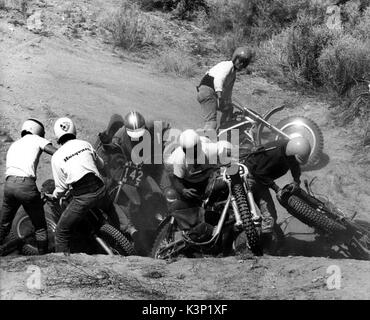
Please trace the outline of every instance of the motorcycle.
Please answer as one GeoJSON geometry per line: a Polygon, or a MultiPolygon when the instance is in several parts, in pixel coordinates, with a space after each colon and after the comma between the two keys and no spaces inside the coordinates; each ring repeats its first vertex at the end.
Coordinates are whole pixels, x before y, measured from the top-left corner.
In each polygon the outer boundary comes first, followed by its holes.
{"type": "Polygon", "coordinates": [[[232,245],[238,233],[245,232],[247,241],[248,248],[256,255],[262,255],[263,251],[261,247],[259,234],[261,222],[261,218],[257,213],[252,194],[248,186],[247,181],[248,169],[243,163],[237,163],[230,166],[226,166],[215,169],[214,174],[210,177],[202,203],[201,207],[193,209],[191,215],[186,208],[186,213],[181,210],[173,211],[161,224],[158,229],[157,236],[152,249],[151,257],[159,259],[169,259],[188,252],[196,252],[216,254],[222,252],[228,252],[230,248],[225,248],[224,245],[232,245]],[[217,179],[222,179],[226,184],[225,192],[218,192],[214,195],[212,192],[217,179]],[[199,230],[204,236],[193,236],[193,229],[198,231],[194,234],[199,234],[199,230]],[[230,242],[230,233],[232,237],[230,242]]]}
{"type": "Polygon", "coordinates": [[[145,256],[150,253],[151,246],[154,240],[156,230],[160,223],[167,215],[167,205],[162,191],[155,180],[148,174],[142,164],[137,164],[123,156],[123,152],[120,147],[115,145],[114,148],[120,151],[111,157],[110,165],[110,172],[111,182],[109,185],[109,194],[112,201],[117,206],[116,210],[122,210],[124,214],[132,223],[134,228],[138,230],[138,239],[136,239],[135,246],[139,254],[145,256]]]}
{"type": "MultiPolygon", "coordinates": [[[[135,251],[130,240],[114,226],[108,214],[100,209],[91,209],[83,220],[76,226],[71,241],[71,251],[76,252],[85,251],[90,254],[95,253],[104,253],[110,255],[122,255],[126,256],[135,254],[135,251]]],[[[48,229],[49,247],[49,252],[54,251],[54,239],[57,224],[61,216],[71,199],[71,195],[68,191],[66,195],[60,202],[53,201],[44,196],[45,193],[52,193],[55,185],[53,180],[49,179],[44,182],[41,189],[42,198],[44,202],[44,210],[48,229]]],[[[33,255],[38,254],[36,243],[34,236],[34,229],[32,224],[28,215],[23,211],[18,214],[15,219],[12,226],[12,232],[18,239],[22,239],[24,243],[20,251],[26,255],[33,255]]]]}
{"type": "Polygon", "coordinates": [[[345,214],[331,202],[326,198],[322,196],[319,197],[314,194],[311,187],[314,178],[309,184],[307,180],[304,181],[306,191],[300,188],[293,191],[290,185],[286,185],[282,190],[282,195],[278,200],[287,210],[290,214],[302,222],[315,229],[317,233],[324,236],[328,242],[339,247],[341,251],[345,256],[357,259],[370,260],[370,223],[354,220],[356,214],[349,217],[345,214]]]}
{"type": "Polygon", "coordinates": [[[234,98],[233,106],[236,110],[232,115],[231,119],[221,126],[218,133],[218,137],[223,137],[228,134],[231,130],[239,129],[239,146],[251,149],[260,146],[266,138],[269,141],[273,140],[290,139],[298,136],[306,138],[309,142],[311,146],[311,153],[307,163],[301,169],[307,169],[318,164],[322,155],[324,143],[323,135],[318,125],[309,118],[301,116],[290,116],[282,120],[275,126],[269,122],[271,116],[283,110],[285,106],[280,106],[272,109],[262,116],[250,109],[245,107],[234,98]],[[266,128],[270,130],[267,132],[263,131],[266,128]]]}

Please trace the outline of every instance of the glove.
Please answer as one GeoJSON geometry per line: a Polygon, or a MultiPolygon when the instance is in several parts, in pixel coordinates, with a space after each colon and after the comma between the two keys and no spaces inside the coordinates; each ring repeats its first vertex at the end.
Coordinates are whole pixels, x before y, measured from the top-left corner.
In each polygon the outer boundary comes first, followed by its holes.
{"type": "Polygon", "coordinates": [[[300,182],[296,181],[295,181],[290,184],[291,192],[293,193],[299,190],[300,188],[300,182]]]}
{"type": "Polygon", "coordinates": [[[282,201],[283,189],[279,189],[277,193],[276,192],[276,196],[279,202],[281,202],[282,201]]]}
{"type": "Polygon", "coordinates": [[[184,198],[188,199],[195,198],[199,198],[199,195],[197,194],[197,190],[193,188],[188,188],[190,189],[184,189],[182,190],[182,194],[184,197],[184,198]]]}
{"type": "Polygon", "coordinates": [[[57,200],[53,195],[53,194],[48,193],[44,193],[44,196],[47,200],[52,202],[56,202],[57,200]]]}

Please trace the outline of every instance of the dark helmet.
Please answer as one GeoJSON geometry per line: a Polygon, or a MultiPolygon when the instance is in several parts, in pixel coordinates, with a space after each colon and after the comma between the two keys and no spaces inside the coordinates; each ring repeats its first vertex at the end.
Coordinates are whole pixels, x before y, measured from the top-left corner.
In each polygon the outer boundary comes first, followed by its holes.
{"type": "Polygon", "coordinates": [[[237,59],[246,66],[252,61],[255,56],[255,51],[247,47],[238,47],[234,52],[232,56],[232,61],[234,64],[237,59]]]}
{"type": "Polygon", "coordinates": [[[143,136],[145,132],[145,125],[146,125],[144,117],[138,112],[136,111],[130,111],[124,118],[124,125],[127,133],[131,139],[137,139],[143,136]]]}

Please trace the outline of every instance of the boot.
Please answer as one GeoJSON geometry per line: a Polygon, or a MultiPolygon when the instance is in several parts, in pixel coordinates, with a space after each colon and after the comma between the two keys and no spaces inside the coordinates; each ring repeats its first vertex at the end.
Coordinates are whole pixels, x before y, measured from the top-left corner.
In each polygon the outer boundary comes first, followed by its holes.
{"type": "Polygon", "coordinates": [[[35,232],[35,236],[38,250],[40,255],[42,255],[48,253],[48,239],[47,230],[45,229],[40,229],[35,232]]]}
{"type": "Polygon", "coordinates": [[[10,225],[11,226],[8,222],[8,224],[4,224],[0,225],[0,245],[4,245],[3,244],[5,240],[5,239],[9,233],[10,229],[10,225]]]}

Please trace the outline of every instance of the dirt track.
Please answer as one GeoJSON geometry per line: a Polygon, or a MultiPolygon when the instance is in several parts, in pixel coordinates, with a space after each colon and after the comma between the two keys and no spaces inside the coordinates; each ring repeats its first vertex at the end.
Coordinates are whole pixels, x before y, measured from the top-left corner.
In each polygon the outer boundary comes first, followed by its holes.
{"type": "MultiPolygon", "coordinates": [[[[80,39],[68,39],[58,34],[47,37],[29,32],[23,27],[9,24],[7,19],[0,19],[0,62],[1,66],[0,83],[0,117],[1,129],[14,140],[18,138],[19,128],[27,117],[37,117],[47,125],[46,137],[53,141],[52,126],[57,117],[66,116],[73,118],[77,125],[79,136],[93,142],[97,133],[104,128],[113,113],[125,114],[129,109],[138,109],[148,118],[169,120],[178,129],[188,127],[197,128],[200,124],[198,104],[195,98],[195,85],[199,79],[187,80],[157,74],[147,65],[121,59],[106,45],[97,40],[84,37],[80,39]]],[[[184,259],[170,264],[139,257],[123,258],[92,257],[81,255],[71,257],[73,263],[87,268],[87,272],[98,272],[90,266],[96,264],[99,270],[107,270],[112,273],[91,292],[89,283],[69,290],[67,284],[60,283],[66,269],[74,270],[65,257],[53,255],[44,258],[6,257],[1,260],[0,299],[25,298],[29,299],[50,298],[104,298],[108,291],[112,298],[165,298],[288,299],[328,298],[370,299],[370,262],[300,257],[263,257],[251,268],[253,262],[249,260],[239,263],[236,258],[191,260],[184,259]],[[25,271],[30,264],[40,266],[48,279],[45,291],[33,292],[25,290],[24,282],[27,275],[25,271]],[[342,273],[342,290],[328,291],[325,284],[326,268],[333,264],[340,266],[342,273]],[[145,278],[142,273],[158,270],[165,273],[157,279],[145,278]],[[122,281],[133,288],[129,293],[115,286],[122,281]],[[119,279],[115,282],[110,277],[124,277],[128,275],[130,281],[119,279]],[[144,287],[137,288],[137,284],[130,284],[136,277],[144,287]],[[184,286],[180,293],[176,284],[184,286]],[[110,292],[109,286],[116,289],[110,292]],[[156,291],[150,292],[153,285],[156,291]]],[[[328,121],[327,105],[315,99],[282,89],[262,78],[253,75],[242,78],[236,85],[235,96],[259,112],[265,112],[269,107],[288,102],[295,107],[294,113],[309,116],[319,124],[323,130],[328,164],[314,171],[303,173],[306,178],[319,177],[317,191],[326,195],[347,212],[357,211],[361,219],[370,220],[370,172],[367,168],[370,163],[370,153],[351,143],[359,134],[354,130],[334,128],[328,121]]],[[[294,237],[296,247],[290,254],[329,256],[328,251],[321,249],[321,242],[314,242],[313,230],[294,220],[286,228],[285,233],[306,233],[294,237]]],[[[39,183],[51,176],[50,159],[44,155],[39,164],[39,183]]],[[[0,141],[0,176],[4,176],[5,154],[9,144],[2,135],[0,141]]],[[[286,216],[285,212],[278,206],[280,221],[286,216]]],[[[2,200],[3,178],[0,181],[0,204],[2,200]]],[[[294,112],[289,109],[281,113],[280,118],[294,112]]],[[[287,177],[280,180],[280,185],[289,181],[287,177]]]]}

